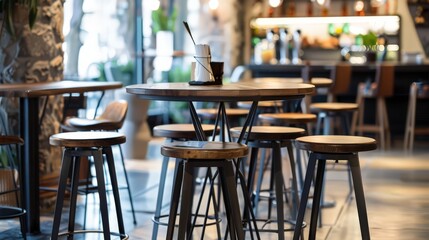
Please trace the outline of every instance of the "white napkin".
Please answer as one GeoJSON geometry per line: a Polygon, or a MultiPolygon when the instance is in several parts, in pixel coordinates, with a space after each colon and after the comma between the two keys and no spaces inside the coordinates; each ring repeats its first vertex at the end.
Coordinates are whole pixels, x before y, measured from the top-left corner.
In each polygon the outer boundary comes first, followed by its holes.
{"type": "Polygon", "coordinates": [[[194,81],[203,81],[205,82],[210,81],[214,81],[214,76],[213,78],[212,70],[210,65],[211,59],[210,46],[206,44],[199,44],[195,45],[195,53],[196,55],[194,56],[196,61],[195,77],[194,81]]]}

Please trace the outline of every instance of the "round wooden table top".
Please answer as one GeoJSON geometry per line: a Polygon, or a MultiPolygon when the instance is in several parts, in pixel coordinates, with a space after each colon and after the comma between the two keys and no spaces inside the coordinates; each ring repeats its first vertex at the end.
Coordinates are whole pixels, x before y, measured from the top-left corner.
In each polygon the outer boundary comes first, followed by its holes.
{"type": "Polygon", "coordinates": [[[135,94],[144,99],[174,101],[251,101],[274,100],[279,100],[298,99],[302,98],[306,95],[312,94],[314,89],[314,85],[302,83],[268,82],[261,82],[243,81],[245,82],[229,83],[225,83],[222,85],[190,85],[187,83],[163,83],[143,84],[131,85],[126,87],[126,91],[131,94],[135,94]]]}

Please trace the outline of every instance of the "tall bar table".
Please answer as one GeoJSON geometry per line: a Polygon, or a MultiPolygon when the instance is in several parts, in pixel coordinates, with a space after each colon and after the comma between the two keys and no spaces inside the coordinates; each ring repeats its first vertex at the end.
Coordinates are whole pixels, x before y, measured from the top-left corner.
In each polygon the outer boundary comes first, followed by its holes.
{"type": "MultiPolygon", "coordinates": [[[[314,85],[302,83],[277,81],[273,82],[258,82],[250,80],[234,83],[226,83],[222,85],[190,85],[187,83],[166,83],[140,84],[128,86],[126,90],[128,93],[136,95],[143,99],[151,100],[180,101],[188,102],[192,121],[196,131],[198,140],[203,141],[207,139],[201,126],[201,123],[195,109],[193,102],[219,102],[218,118],[222,121],[220,128],[221,130],[220,137],[222,141],[225,141],[224,136],[224,120],[227,119],[224,102],[253,101],[245,122],[243,126],[243,130],[237,142],[241,142],[247,129],[251,133],[251,128],[255,118],[259,101],[278,100],[288,100],[301,99],[306,95],[312,94],[314,90],[314,85]]],[[[245,195],[245,202],[249,203],[250,197],[245,195]]],[[[243,185],[246,181],[240,181],[244,190],[248,188],[243,185]]],[[[240,179],[244,177],[237,168],[240,179]]],[[[217,126],[218,120],[215,121],[217,126]]]]}
{"type": "Polygon", "coordinates": [[[0,97],[15,97],[19,98],[20,111],[19,112],[20,136],[24,139],[24,143],[21,149],[21,157],[22,167],[21,171],[22,179],[21,187],[22,205],[27,211],[26,218],[27,233],[32,234],[40,233],[39,185],[39,127],[39,98],[53,95],[57,95],[69,93],[82,93],[94,91],[103,91],[113,89],[117,89],[122,87],[122,83],[118,82],[73,81],[57,81],[55,82],[23,83],[11,84],[0,84],[0,97]]]}

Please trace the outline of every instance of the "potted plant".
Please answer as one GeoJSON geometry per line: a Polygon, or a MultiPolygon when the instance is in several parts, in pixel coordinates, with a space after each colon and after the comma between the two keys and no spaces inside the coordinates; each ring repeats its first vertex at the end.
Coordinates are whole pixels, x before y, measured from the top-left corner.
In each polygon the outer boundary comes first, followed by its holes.
{"type": "Polygon", "coordinates": [[[152,11],[151,15],[152,21],[152,30],[156,37],[156,51],[157,55],[162,56],[171,56],[173,53],[174,37],[173,33],[175,29],[175,25],[177,16],[177,12],[175,8],[172,8],[167,12],[165,7],[160,6],[157,10],[152,11]]]}
{"type": "Polygon", "coordinates": [[[365,57],[366,55],[367,61],[368,62],[373,62],[376,60],[377,50],[377,41],[378,37],[371,31],[368,32],[368,33],[362,36],[362,40],[363,44],[366,48],[365,57]]]}

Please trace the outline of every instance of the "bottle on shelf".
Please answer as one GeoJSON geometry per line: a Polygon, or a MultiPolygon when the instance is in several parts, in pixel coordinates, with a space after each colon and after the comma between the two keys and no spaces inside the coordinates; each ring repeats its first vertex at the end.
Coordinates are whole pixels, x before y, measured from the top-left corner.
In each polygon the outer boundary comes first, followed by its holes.
{"type": "Polygon", "coordinates": [[[279,31],[280,40],[279,41],[280,45],[280,49],[279,54],[280,52],[280,57],[279,62],[282,64],[288,64],[290,63],[289,54],[289,45],[290,37],[288,34],[288,30],[283,28],[282,27],[279,31]]]}

